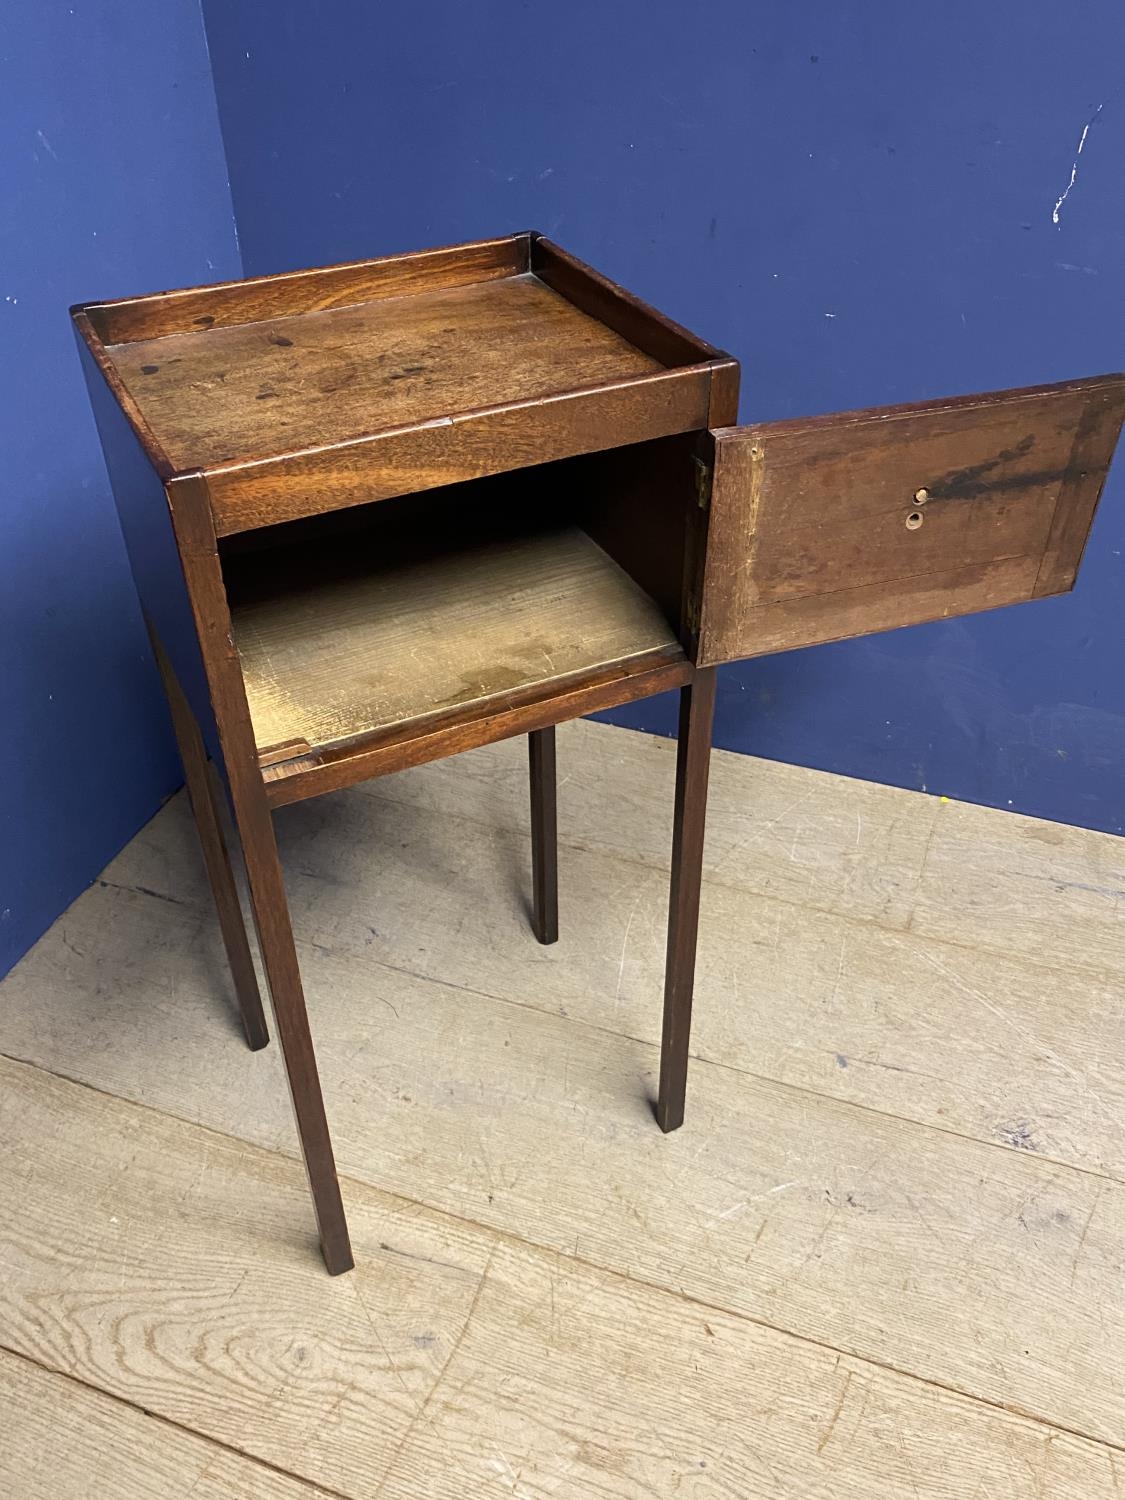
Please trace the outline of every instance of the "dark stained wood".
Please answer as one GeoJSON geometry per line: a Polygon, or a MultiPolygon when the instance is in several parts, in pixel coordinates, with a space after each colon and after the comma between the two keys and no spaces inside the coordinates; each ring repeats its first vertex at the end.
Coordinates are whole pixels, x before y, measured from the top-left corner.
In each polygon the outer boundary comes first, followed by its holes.
{"type": "MultiPolygon", "coordinates": [[[[687,536],[682,577],[683,606],[681,636],[685,650],[694,662],[699,660],[699,638],[703,609],[704,589],[714,466],[714,447],[710,432],[697,436],[692,449],[692,473],[691,486],[694,502],[688,509],[687,536]]],[[[712,367],[709,397],[708,425],[711,430],[732,426],[737,421],[739,405],[740,370],[737,361],[727,360],[712,367]]]]}
{"type": "Polygon", "coordinates": [[[309,755],[313,750],[306,739],[294,738],[265,748],[260,748],[258,752],[259,765],[263,767],[291,759],[295,756],[309,755]]]}
{"type": "Polygon", "coordinates": [[[699,661],[711,664],[1027,600],[1071,587],[1125,412],[1125,376],[1108,376],[1086,381],[796,421],[715,431],[699,661]]]}
{"type": "Polygon", "coordinates": [[[198,476],[169,480],[169,500],[225,759],[235,817],[241,841],[252,909],[284,1059],[302,1153],[310,1185],[325,1263],[331,1275],[347,1271],[354,1265],[336,1171],[272,821],[260,775],[241,670],[231,636],[231,625],[204,478],[198,476]]]}
{"type": "MultiPolygon", "coordinates": [[[[697,668],[691,682],[681,689],[680,702],[660,1074],[656,1121],[665,1134],[681,1126],[684,1118],[705,832],[706,807],[717,678],[715,668],[697,668]]],[[[696,443],[692,455],[692,482],[682,580],[684,604],[683,640],[688,653],[696,659],[710,513],[712,473],[708,443],[696,443]]],[[[712,368],[709,404],[709,427],[720,428],[732,425],[738,417],[740,373],[738,362],[727,358],[712,368]]]]}
{"type": "Polygon", "coordinates": [[[167,497],[152,460],[122,410],[120,385],[112,384],[113,372],[100,363],[79,329],[79,351],[129,561],[142,610],[166,652],[176,678],[203,733],[210,754],[217,750],[210,699],[167,497]]]}
{"type": "Polygon", "coordinates": [[[715,669],[705,668],[696,670],[692,682],[681,690],[676,784],[660,1074],[656,1116],[660,1129],[667,1133],[681,1126],[684,1116],[709,770],[716,682],[715,669]]]}
{"type": "Polygon", "coordinates": [[[122,444],[115,429],[131,431],[134,446],[139,446],[155,473],[163,480],[174,472],[172,464],[125,385],[115,364],[85,311],[75,308],[72,318],[87,386],[103,446],[107,448],[107,467],[112,456],[122,444]],[[112,394],[113,403],[106,402],[107,391],[112,394]]]}
{"type": "Polygon", "coordinates": [[[554,726],[530,732],[528,737],[533,879],[532,921],[534,933],[541,944],[551,944],[558,940],[557,804],[556,791],[556,739],[554,726]]]}
{"type": "Polygon", "coordinates": [[[267,1046],[269,1035],[240,902],[222,829],[222,822],[203,742],[195,719],[160,643],[153,633],[151,639],[164,686],[183,767],[192,812],[232,974],[243,1025],[251,1051],[267,1046]]]}
{"type": "Polygon", "coordinates": [[[684,611],[685,566],[693,519],[694,452],[698,439],[693,431],[642,444],[621,447],[575,460],[559,477],[560,485],[580,502],[578,516],[585,529],[659,605],[675,634],[686,645],[684,611]]]}
{"type": "MultiPolygon", "coordinates": [[[[549,670],[490,684],[483,698],[461,684],[442,701],[407,704],[402,715],[337,737],[278,721],[256,741],[226,585],[238,575],[237,536],[307,516],[312,526],[339,510],[452,483],[701,428],[707,419],[711,363],[669,369],[598,316],[528,275],[526,242],[511,266],[508,248],[421,267],[362,272],[251,285],[242,304],[236,286],[91,310],[75,317],[89,360],[113,398],[118,423],[131,422],[134,459],[147,487],[136,508],[145,527],[158,515],[165,539],[161,570],[140,566],[161,609],[166,585],[181,614],[167,621],[174,651],[185,636],[198,658],[192,713],[215,720],[246,865],[250,895],[327,1266],[336,1273],[352,1262],[272,824],[271,806],[507,735],[535,734],[536,926],[543,939],[555,928],[553,794],[547,751],[555,722],[684,683],[692,673],[668,617],[592,541],[586,544],[632,616],[645,609],[646,628],[568,662],[563,633],[589,635],[597,620],[596,598],[584,599],[576,574],[558,593],[562,614],[549,606],[550,572],[540,572],[536,627],[556,632],[543,646],[549,670]]],[[[534,520],[524,539],[545,524],[547,494],[533,486],[523,503],[534,520]]],[[[503,633],[513,595],[508,588],[504,602],[476,617],[503,633]]],[[[433,665],[417,655],[395,691],[433,665]]],[[[581,508],[570,498],[564,515],[572,530],[581,508]]],[[[674,486],[663,502],[675,511],[674,486]]]]}
{"type": "Polygon", "coordinates": [[[530,267],[537,277],[571,302],[668,367],[729,359],[722,352],[690,332],[546,238],[532,233],[530,267]]]}
{"type": "Polygon", "coordinates": [[[558,936],[555,724],[675,687],[681,696],[658,1124],[667,1132],[683,1122],[716,662],[1058,592],[1072,585],[1125,407],[1124,378],[738,429],[738,365],[540,236],[526,234],[435,251],[87,306],[74,319],[137,587],[156,641],[213,889],[251,1044],[267,1036],[205,754],[222,757],[326,1264],[334,1274],[353,1264],[271,816],[274,808],[509,736],[529,735],[535,932],[546,943],[558,936]]]}
{"type": "Polygon", "coordinates": [[[555,687],[547,696],[512,702],[503,694],[489,702],[485,716],[477,710],[450,714],[447,720],[416,729],[394,731],[381,742],[365,742],[360,747],[326,752],[316,757],[299,757],[267,766],[261,773],[271,808],[347,787],[368,779],[597,712],[682,686],[691,677],[692,667],[679,648],[634,658],[616,667],[590,674],[587,679],[555,687]]]}
{"type": "Polygon", "coordinates": [[[529,270],[529,233],[522,233],[483,241],[316,268],[81,305],[71,312],[86,315],[105,344],[151,339],[321,311],[382,298],[402,296],[520,274],[529,270]]]}
{"type": "Polygon", "coordinates": [[[1091,390],[1085,411],[1078,421],[1051,528],[1034,589],[1036,598],[1068,591],[1074,587],[1125,413],[1125,376],[1119,376],[1105,386],[1091,390]]]}
{"type": "Polygon", "coordinates": [[[819,644],[898,628],[906,624],[920,624],[978,612],[1032,599],[1039,559],[1017,557],[964,568],[952,568],[910,581],[910,616],[903,619],[903,598],[884,582],[826,595],[785,601],[753,614],[751,645],[740,650],[742,658],[787,651],[798,645],[819,644]]]}
{"type": "Polygon", "coordinates": [[[161,476],[207,469],[219,536],[296,517],[704,427],[711,366],[731,362],[545,241],[537,253],[547,281],[529,272],[530,238],[520,235],[506,241],[106,304],[88,304],[74,318],[161,476]]]}
{"type": "Polygon", "coordinates": [[[229,865],[219,851],[221,827],[202,763],[204,742],[216,733],[231,791],[263,961],[270,987],[327,1266],[334,1272],[348,1269],[351,1259],[269,811],[256,761],[242,681],[229,637],[230,623],[206,489],[199,479],[160,481],[152,459],[129,424],[105,366],[98,361],[79,319],[79,346],[138,593],[154,639],[160,643],[171,708],[189,780],[189,791],[217,902],[235,982],[251,1042],[266,1040],[264,1017],[259,1021],[249,987],[245,933],[235,893],[228,895],[229,865]]]}
{"type": "Polygon", "coordinates": [[[419,425],[293,455],[218,468],[208,475],[217,531],[222,535],[573,456],[698,429],[706,423],[710,371],[703,366],[640,376],[591,389],[575,390],[510,405],[461,413],[419,425]]]}
{"type": "Polygon", "coordinates": [[[712,365],[708,427],[714,429],[732,426],[739,420],[740,368],[737,360],[727,357],[712,365]]]}
{"type": "Polygon", "coordinates": [[[487,407],[501,406],[658,372],[664,366],[529,274],[361,303],[298,317],[287,316],[157,339],[106,345],[122,380],[177,470],[209,466],[327,446],[403,427],[412,427],[487,407]]]}

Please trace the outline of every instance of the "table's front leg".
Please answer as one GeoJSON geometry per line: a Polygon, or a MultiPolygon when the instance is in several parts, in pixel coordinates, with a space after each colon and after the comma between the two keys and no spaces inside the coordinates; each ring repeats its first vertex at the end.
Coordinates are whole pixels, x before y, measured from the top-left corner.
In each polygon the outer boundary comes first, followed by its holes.
{"type": "Polygon", "coordinates": [[[322,1094],[272,819],[264,804],[247,808],[237,789],[232,789],[261,956],[269,985],[277,1031],[283,1054],[299,1139],[314,1205],[324,1262],[332,1275],[351,1270],[354,1264],[322,1094]]]}
{"type": "Polygon", "coordinates": [[[693,993],[708,781],[716,681],[716,668],[697,669],[692,682],[681,690],[663,1025],[659,1091],[656,1116],[661,1129],[667,1133],[683,1123],[693,993]]]}

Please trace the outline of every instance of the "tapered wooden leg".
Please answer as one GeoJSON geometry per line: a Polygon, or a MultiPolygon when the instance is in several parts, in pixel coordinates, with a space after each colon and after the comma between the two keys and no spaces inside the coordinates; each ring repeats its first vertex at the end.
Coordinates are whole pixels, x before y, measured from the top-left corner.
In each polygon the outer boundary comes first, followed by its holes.
{"type": "Polygon", "coordinates": [[[271,812],[266,798],[238,654],[234,643],[207,482],[200,474],[189,474],[169,480],[167,492],[226,769],[234,817],[241,845],[261,958],[268,984],[326,1266],[331,1275],[345,1272],[354,1266],[311,1036],[271,812]]]}
{"type": "Polygon", "coordinates": [[[155,644],[158,663],[163,678],[187,786],[188,795],[227,954],[246,1037],[252,1051],[265,1047],[270,1039],[236,885],[223,832],[218,803],[200,730],[161,649],[155,644]]]}
{"type": "Polygon", "coordinates": [[[697,669],[691,684],[681,689],[670,896],[659,1092],[656,1114],[659,1127],[667,1133],[683,1123],[691,1020],[708,781],[716,680],[715,668],[697,669]]]}
{"type": "Polygon", "coordinates": [[[533,931],[541,944],[554,943],[558,938],[557,817],[555,728],[549,727],[528,735],[529,753],[533,884],[533,931]]]}
{"type": "MultiPolygon", "coordinates": [[[[326,1268],[335,1276],[354,1266],[315,1058],[278,853],[268,810],[240,821],[237,797],[234,816],[238,822],[253,913],[285,1064],[300,1144],[308,1178],[326,1268]]],[[[237,951],[245,956],[260,1032],[250,1033],[256,1017],[247,1008],[248,991],[242,987],[225,923],[223,928],[251,1045],[266,1045],[268,1033],[229,861],[223,844],[224,867],[237,914],[237,951]]],[[[213,783],[208,776],[199,729],[188,712],[198,750],[184,756],[191,803],[204,802],[220,843],[222,838],[213,783]],[[193,791],[193,779],[203,781],[202,790],[193,791]]],[[[212,879],[222,922],[224,910],[213,874],[212,879]]]]}
{"type": "Polygon", "coordinates": [[[277,1031],[283,1054],[298,1133],[314,1205],[324,1261],[333,1276],[352,1269],[354,1263],[324,1106],[292,931],[279,856],[270,815],[264,807],[240,811],[238,794],[234,791],[235,815],[238,820],[260,950],[270,989],[277,1031]]]}

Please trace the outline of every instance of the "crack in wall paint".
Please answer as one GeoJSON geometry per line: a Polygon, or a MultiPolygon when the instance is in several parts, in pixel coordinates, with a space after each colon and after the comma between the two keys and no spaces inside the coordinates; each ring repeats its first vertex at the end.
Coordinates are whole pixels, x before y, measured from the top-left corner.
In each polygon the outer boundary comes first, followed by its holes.
{"type": "Polygon", "coordinates": [[[1060,211],[1076,182],[1079,161],[1092,125],[1097,119],[1104,107],[1104,103],[1099,105],[1083,128],[1078,144],[1075,158],[1073,162],[1069,180],[1061,196],[1057,199],[1052,214],[1052,221],[1055,225],[1060,227],[1060,211]]]}

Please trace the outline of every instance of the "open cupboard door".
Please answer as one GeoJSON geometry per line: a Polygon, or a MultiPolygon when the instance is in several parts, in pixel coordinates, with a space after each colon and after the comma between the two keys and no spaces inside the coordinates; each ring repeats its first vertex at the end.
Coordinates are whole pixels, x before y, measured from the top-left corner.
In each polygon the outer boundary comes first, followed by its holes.
{"type": "Polygon", "coordinates": [[[1064,384],[712,431],[709,514],[697,661],[707,666],[979,611],[1067,591],[1072,587],[1125,412],[1125,375],[1111,375],[1064,384]]]}

